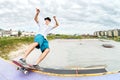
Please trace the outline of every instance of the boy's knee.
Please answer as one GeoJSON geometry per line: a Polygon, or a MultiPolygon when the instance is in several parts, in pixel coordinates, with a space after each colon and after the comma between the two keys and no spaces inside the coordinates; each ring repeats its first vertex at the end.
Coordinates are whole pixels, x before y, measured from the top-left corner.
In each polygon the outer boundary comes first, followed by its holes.
{"type": "Polygon", "coordinates": [[[38,47],[38,43],[36,42],[32,43],[32,45],[36,47],[37,45],[38,47]]]}
{"type": "Polygon", "coordinates": [[[49,54],[50,50],[48,47],[46,50],[49,54]]]}

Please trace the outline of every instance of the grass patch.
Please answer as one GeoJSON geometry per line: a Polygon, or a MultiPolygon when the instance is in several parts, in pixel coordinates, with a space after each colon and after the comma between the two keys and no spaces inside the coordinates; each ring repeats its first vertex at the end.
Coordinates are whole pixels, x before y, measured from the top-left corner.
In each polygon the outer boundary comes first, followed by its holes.
{"type": "Polygon", "coordinates": [[[9,59],[8,54],[9,52],[16,49],[16,47],[21,46],[23,44],[28,44],[32,42],[33,42],[33,37],[3,37],[1,38],[0,39],[0,56],[5,59],[9,59]]]}
{"type": "MultiPolygon", "coordinates": [[[[120,42],[120,36],[116,37],[101,37],[98,39],[102,39],[113,40],[119,42],[120,42]]],[[[98,37],[97,36],[97,38],[98,38],[98,37]]]]}
{"type": "Polygon", "coordinates": [[[114,37],[113,40],[120,42],[120,36],[118,37],[114,37]]]}
{"type": "Polygon", "coordinates": [[[55,34],[51,35],[50,34],[47,38],[49,39],[47,40],[58,39],[81,39],[83,38],[79,35],[70,35],[58,34],[53,35],[55,34]]]}

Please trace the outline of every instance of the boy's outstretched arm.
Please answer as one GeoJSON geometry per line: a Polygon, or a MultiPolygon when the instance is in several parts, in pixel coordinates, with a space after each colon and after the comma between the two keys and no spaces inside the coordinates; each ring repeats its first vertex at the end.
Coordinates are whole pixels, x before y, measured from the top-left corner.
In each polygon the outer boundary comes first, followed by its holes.
{"type": "Polygon", "coordinates": [[[40,10],[36,8],[36,14],[34,18],[35,22],[38,23],[39,22],[38,17],[38,16],[40,12],[40,10]]]}
{"type": "Polygon", "coordinates": [[[58,20],[57,22],[56,16],[53,16],[54,20],[55,20],[55,24],[54,28],[58,27],[59,25],[58,20]]]}

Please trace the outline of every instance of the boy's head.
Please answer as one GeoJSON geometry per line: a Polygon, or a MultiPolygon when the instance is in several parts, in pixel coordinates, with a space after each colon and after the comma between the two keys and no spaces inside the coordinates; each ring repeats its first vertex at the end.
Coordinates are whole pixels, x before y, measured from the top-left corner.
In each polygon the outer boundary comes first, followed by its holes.
{"type": "Polygon", "coordinates": [[[44,19],[46,24],[48,25],[51,21],[52,20],[48,17],[47,17],[45,18],[44,19]]]}

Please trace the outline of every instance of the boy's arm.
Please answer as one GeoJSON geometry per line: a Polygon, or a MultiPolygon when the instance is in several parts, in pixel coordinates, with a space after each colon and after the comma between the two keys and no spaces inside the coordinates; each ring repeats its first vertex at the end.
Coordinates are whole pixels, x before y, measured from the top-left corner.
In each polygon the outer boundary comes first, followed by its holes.
{"type": "Polygon", "coordinates": [[[54,29],[55,28],[59,26],[58,20],[57,22],[56,16],[53,16],[55,23],[54,29]]]}
{"type": "Polygon", "coordinates": [[[40,12],[40,10],[36,8],[36,14],[34,18],[35,22],[38,23],[39,23],[38,16],[40,12]]]}

